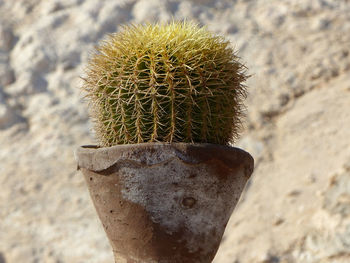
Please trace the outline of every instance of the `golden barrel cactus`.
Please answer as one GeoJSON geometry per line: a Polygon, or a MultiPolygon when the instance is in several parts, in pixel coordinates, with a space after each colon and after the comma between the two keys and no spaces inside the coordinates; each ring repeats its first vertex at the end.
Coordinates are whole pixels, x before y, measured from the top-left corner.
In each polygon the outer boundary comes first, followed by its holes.
{"type": "Polygon", "coordinates": [[[128,144],[148,142],[177,142],[227,144],[237,138],[240,129],[243,109],[243,100],[246,96],[246,89],[244,82],[247,78],[245,66],[239,62],[235,52],[224,38],[216,35],[192,22],[174,22],[166,24],[153,24],[125,26],[121,32],[111,34],[104,40],[99,45],[89,61],[84,79],[83,88],[87,93],[91,108],[91,114],[95,127],[96,135],[102,146],[112,146],[118,144],[128,144]]]}

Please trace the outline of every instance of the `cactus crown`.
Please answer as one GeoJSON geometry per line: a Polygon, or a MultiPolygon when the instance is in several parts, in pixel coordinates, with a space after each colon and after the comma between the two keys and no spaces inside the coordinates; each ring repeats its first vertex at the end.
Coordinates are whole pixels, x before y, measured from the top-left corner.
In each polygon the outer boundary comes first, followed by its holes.
{"type": "Polygon", "coordinates": [[[242,102],[246,95],[246,89],[243,83],[246,79],[245,66],[241,64],[233,49],[229,47],[229,42],[205,29],[191,22],[174,22],[167,24],[152,24],[125,26],[121,32],[109,35],[100,45],[90,60],[86,70],[83,87],[90,101],[91,113],[95,126],[96,135],[103,146],[159,141],[166,142],[195,142],[204,143],[227,144],[237,138],[240,129],[243,106],[242,102]]]}

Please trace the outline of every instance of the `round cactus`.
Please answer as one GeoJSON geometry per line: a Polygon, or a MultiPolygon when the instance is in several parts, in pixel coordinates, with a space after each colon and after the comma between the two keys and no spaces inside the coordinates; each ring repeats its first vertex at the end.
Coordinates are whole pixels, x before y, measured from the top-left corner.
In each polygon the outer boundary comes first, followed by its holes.
{"type": "Polygon", "coordinates": [[[91,111],[91,116],[94,122],[96,135],[102,146],[112,146],[118,144],[128,144],[148,142],[178,142],[227,144],[237,138],[241,125],[243,106],[242,102],[246,95],[246,88],[243,84],[247,77],[244,66],[226,40],[191,22],[174,22],[167,24],[153,24],[125,26],[121,32],[109,35],[99,46],[91,58],[86,69],[83,87],[90,101],[91,111]]]}

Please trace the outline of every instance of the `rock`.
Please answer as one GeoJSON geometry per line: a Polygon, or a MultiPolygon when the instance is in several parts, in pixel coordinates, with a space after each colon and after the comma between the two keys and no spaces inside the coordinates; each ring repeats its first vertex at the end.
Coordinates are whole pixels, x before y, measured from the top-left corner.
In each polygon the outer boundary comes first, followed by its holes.
{"type": "Polygon", "coordinates": [[[14,72],[13,71],[10,67],[9,65],[5,64],[0,64],[0,88],[1,86],[3,87],[8,85],[14,82],[15,80],[14,72]]]}
{"type": "Polygon", "coordinates": [[[13,67],[18,74],[25,72],[34,72],[41,73],[47,72],[54,68],[55,61],[55,55],[49,45],[45,46],[46,41],[44,37],[38,32],[31,32],[29,31],[21,37],[11,53],[11,60],[13,64],[13,67]]]}
{"type": "Polygon", "coordinates": [[[9,128],[10,127],[16,123],[20,121],[20,119],[11,107],[6,103],[4,95],[3,95],[0,90],[0,130],[9,128]]]}
{"type": "Polygon", "coordinates": [[[59,57],[59,60],[58,65],[63,68],[64,71],[73,69],[81,63],[81,52],[77,50],[72,50],[66,52],[59,57]]]}
{"type": "Polygon", "coordinates": [[[108,33],[112,33],[117,31],[119,25],[123,24],[131,18],[130,14],[130,10],[132,6],[128,4],[123,4],[119,2],[113,2],[109,5],[104,5],[101,9],[98,15],[98,18],[103,34],[108,33]]]}
{"type": "Polygon", "coordinates": [[[153,0],[155,1],[143,0],[139,0],[134,6],[132,10],[132,15],[134,16],[134,20],[137,22],[143,22],[148,21],[150,22],[159,20],[161,21],[165,21],[170,19],[171,18],[169,14],[167,13],[166,8],[166,2],[168,1],[153,0]]]}
{"type": "Polygon", "coordinates": [[[14,41],[14,36],[12,30],[8,27],[7,27],[1,23],[0,24],[0,50],[7,51],[9,51],[12,47],[12,45],[14,41]]]}
{"type": "Polygon", "coordinates": [[[334,175],[331,179],[328,189],[326,191],[325,195],[323,208],[327,210],[331,215],[339,214],[343,217],[350,217],[350,169],[346,169],[343,173],[334,175]]]}
{"type": "Polygon", "coordinates": [[[57,12],[63,9],[64,9],[64,5],[63,5],[62,1],[54,0],[52,1],[44,1],[42,5],[41,6],[41,14],[46,16],[55,12],[57,12]]]}
{"type": "Polygon", "coordinates": [[[250,153],[253,157],[255,159],[255,163],[260,160],[263,156],[264,150],[264,145],[262,141],[252,138],[254,137],[248,136],[244,136],[244,137],[240,139],[237,143],[236,147],[238,147],[244,149],[250,153]]]}
{"type": "Polygon", "coordinates": [[[350,191],[350,170],[348,167],[344,167],[340,172],[332,176],[328,186],[323,195],[323,209],[315,214],[313,218],[314,228],[308,231],[304,238],[305,240],[301,246],[297,248],[294,253],[295,259],[298,262],[312,263],[327,262],[345,263],[349,261],[350,247],[350,191]]]}
{"type": "Polygon", "coordinates": [[[19,74],[19,76],[14,83],[7,88],[7,92],[13,96],[18,96],[18,98],[25,96],[31,95],[46,91],[47,87],[47,82],[44,75],[38,74],[39,73],[34,73],[24,72],[26,73],[19,74]]]}
{"type": "Polygon", "coordinates": [[[6,127],[9,122],[9,121],[11,118],[11,113],[8,107],[2,103],[0,105],[0,129],[2,129],[6,127]]]}
{"type": "Polygon", "coordinates": [[[0,263],[6,263],[6,260],[4,255],[2,255],[4,254],[0,252],[0,263]]]}
{"type": "Polygon", "coordinates": [[[180,19],[184,17],[192,18],[196,17],[201,14],[201,9],[196,5],[195,5],[188,1],[183,1],[179,3],[178,9],[176,13],[176,17],[180,18],[180,19]]]}

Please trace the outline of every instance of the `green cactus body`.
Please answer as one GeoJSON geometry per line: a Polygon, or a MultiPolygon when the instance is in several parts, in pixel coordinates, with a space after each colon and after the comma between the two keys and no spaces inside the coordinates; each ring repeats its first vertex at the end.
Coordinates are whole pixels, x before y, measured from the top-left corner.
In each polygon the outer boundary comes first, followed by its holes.
{"type": "Polygon", "coordinates": [[[243,83],[246,79],[245,68],[240,62],[228,41],[191,22],[175,22],[167,24],[153,24],[126,26],[121,32],[109,35],[100,45],[90,60],[86,72],[83,88],[87,93],[91,107],[91,115],[94,120],[96,135],[103,146],[149,142],[175,142],[227,144],[237,138],[240,129],[243,106],[242,102],[246,95],[246,89],[243,83]]]}

